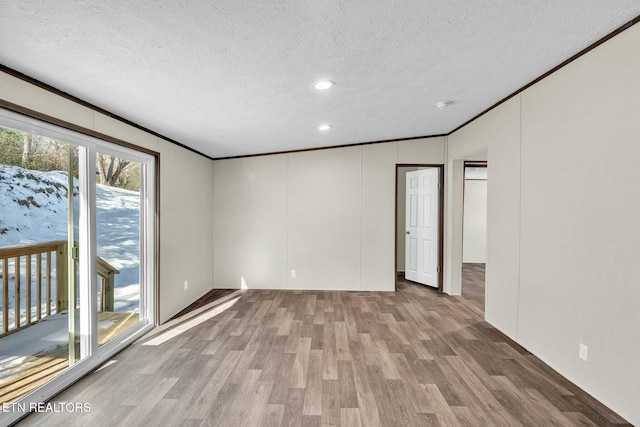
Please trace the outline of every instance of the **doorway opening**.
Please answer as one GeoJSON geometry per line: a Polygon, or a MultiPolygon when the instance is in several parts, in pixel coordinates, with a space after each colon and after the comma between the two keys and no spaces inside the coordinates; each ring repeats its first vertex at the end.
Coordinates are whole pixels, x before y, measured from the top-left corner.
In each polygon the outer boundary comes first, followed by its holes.
{"type": "Polygon", "coordinates": [[[442,293],[443,285],[443,251],[444,221],[444,164],[396,164],[395,256],[396,290],[399,282],[417,283],[432,287],[442,293]]]}
{"type": "Polygon", "coordinates": [[[485,282],[486,248],[487,206],[487,161],[465,161],[464,166],[463,209],[463,244],[461,293],[461,299],[465,304],[479,315],[484,317],[485,305],[485,282]]]}

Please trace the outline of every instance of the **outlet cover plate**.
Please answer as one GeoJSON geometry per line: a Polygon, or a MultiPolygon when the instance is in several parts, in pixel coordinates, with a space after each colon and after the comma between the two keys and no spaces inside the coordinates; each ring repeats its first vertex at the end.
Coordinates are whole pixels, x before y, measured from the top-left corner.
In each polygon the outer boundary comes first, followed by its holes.
{"type": "Polygon", "coordinates": [[[580,343],[579,348],[579,356],[582,360],[587,361],[588,359],[588,346],[584,345],[585,344],[580,343]]]}

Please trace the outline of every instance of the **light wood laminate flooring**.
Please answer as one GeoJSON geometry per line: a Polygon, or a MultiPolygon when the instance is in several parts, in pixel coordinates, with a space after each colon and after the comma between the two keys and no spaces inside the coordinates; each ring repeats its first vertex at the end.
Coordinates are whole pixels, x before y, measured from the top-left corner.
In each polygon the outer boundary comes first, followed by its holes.
{"type": "Polygon", "coordinates": [[[464,304],[484,318],[485,304],[485,263],[462,263],[462,294],[460,297],[464,304]]]}
{"type": "Polygon", "coordinates": [[[109,426],[407,426],[592,426],[625,425],[625,421],[482,320],[459,300],[421,286],[400,281],[397,292],[335,292],[250,290],[227,302],[228,309],[157,346],[143,345],[162,334],[138,341],[115,357],[116,362],[90,375],[56,397],[53,401],[91,403],[91,412],[82,414],[33,414],[20,425],[109,426]]]}

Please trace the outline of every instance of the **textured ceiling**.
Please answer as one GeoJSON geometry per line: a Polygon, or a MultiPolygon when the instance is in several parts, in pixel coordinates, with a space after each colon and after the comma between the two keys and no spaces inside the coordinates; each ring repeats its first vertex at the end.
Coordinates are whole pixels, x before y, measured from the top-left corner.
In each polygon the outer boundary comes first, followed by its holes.
{"type": "Polygon", "coordinates": [[[56,0],[0,0],[0,63],[182,143],[212,157],[220,157],[336,145],[446,133],[640,14],[639,0],[499,0],[491,1],[443,0],[368,1],[358,0],[222,0],[56,0]],[[314,81],[325,78],[335,81],[337,86],[323,93],[311,88],[314,81]],[[452,100],[456,103],[441,112],[433,106],[440,100],[452,100]],[[331,123],[331,131],[322,134],[317,128],[320,123],[331,123]]]}

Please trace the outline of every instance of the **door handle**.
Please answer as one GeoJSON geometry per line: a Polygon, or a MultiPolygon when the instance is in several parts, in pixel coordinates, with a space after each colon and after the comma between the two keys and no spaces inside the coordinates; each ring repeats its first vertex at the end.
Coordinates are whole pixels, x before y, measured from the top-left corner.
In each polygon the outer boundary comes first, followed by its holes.
{"type": "Polygon", "coordinates": [[[410,231],[405,231],[405,234],[409,235],[410,233],[410,231]]]}

